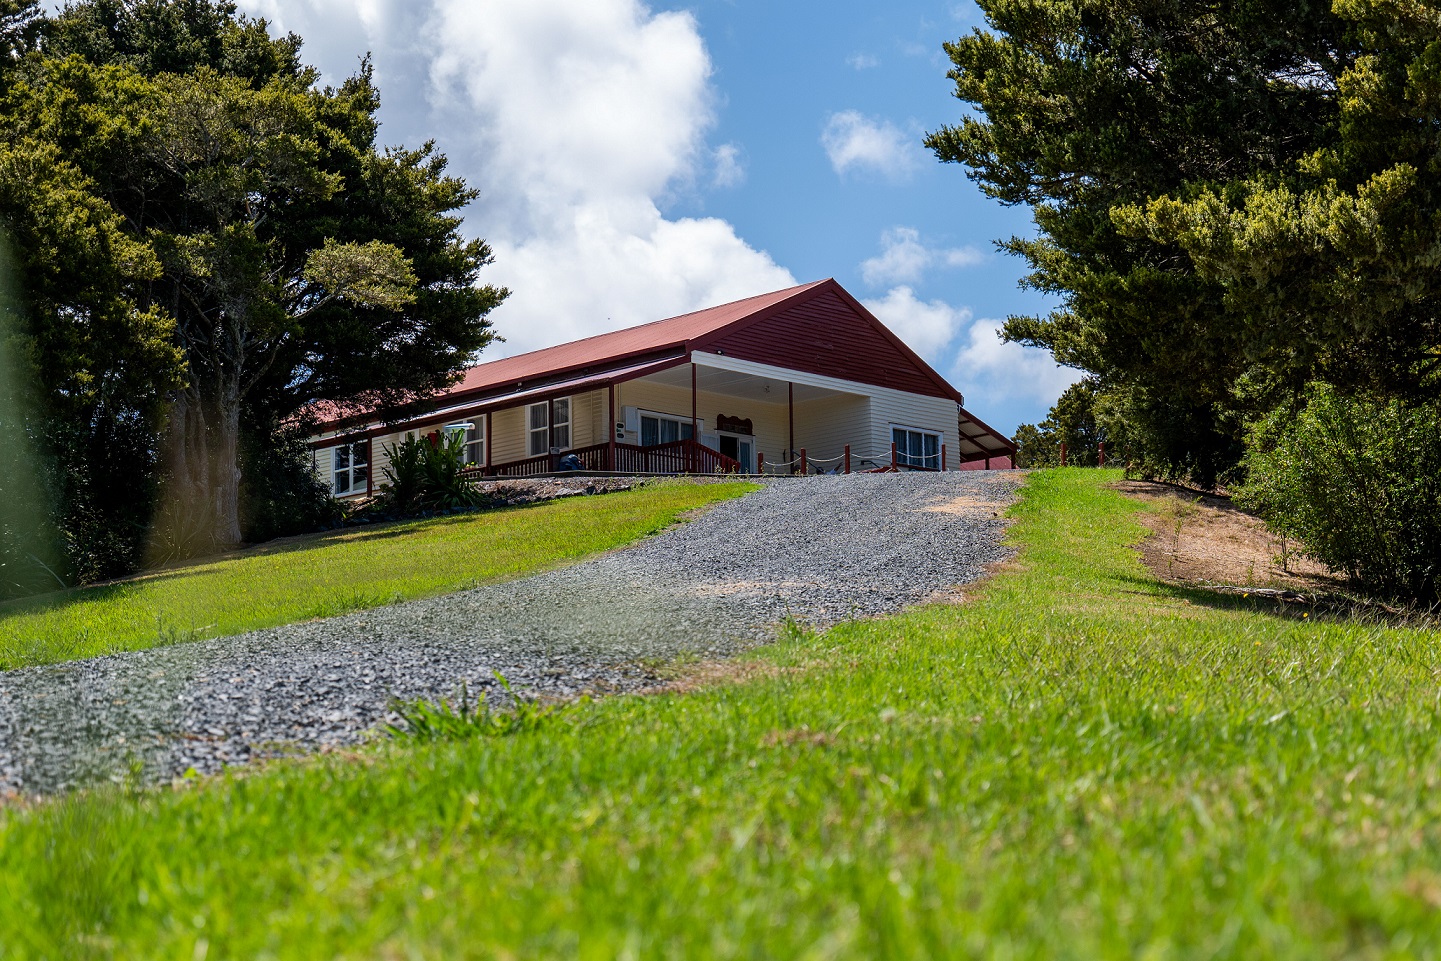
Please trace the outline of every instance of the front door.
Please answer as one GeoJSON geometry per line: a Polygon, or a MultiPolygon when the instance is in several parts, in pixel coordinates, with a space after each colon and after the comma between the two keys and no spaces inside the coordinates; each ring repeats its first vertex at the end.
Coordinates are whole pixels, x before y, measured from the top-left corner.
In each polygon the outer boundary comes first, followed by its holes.
{"type": "Polygon", "coordinates": [[[743,473],[754,473],[753,450],[753,437],[729,434],[720,434],[719,439],[719,452],[723,455],[739,462],[743,473]]]}

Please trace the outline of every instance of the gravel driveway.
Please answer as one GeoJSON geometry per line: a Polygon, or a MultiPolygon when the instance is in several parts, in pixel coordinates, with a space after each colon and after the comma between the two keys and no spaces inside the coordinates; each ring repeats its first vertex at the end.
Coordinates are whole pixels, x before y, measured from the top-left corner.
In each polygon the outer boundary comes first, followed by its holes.
{"type": "Polygon", "coordinates": [[[1020,481],[1016,474],[978,473],[827,476],[769,482],[763,489],[628,548],[558,571],[441,597],[236,636],[0,674],[0,792],[48,792],[115,777],[140,764],[150,778],[169,778],[192,768],[204,773],[260,757],[356,742],[385,719],[391,698],[451,697],[461,683],[497,702],[497,671],[518,691],[549,695],[630,691],[655,686],[655,664],[684,655],[719,658],[773,638],[776,624],[787,616],[821,628],[849,618],[891,613],[982,575],[986,565],[1005,558],[1000,514],[1020,481]]]}

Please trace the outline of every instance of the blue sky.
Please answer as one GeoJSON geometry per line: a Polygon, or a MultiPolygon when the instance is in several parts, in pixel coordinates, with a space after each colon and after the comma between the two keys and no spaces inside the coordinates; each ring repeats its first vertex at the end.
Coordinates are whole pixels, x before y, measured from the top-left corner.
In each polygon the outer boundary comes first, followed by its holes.
{"type": "Polygon", "coordinates": [[[1076,374],[1058,369],[1043,352],[998,343],[994,329],[1007,314],[1045,310],[1045,301],[1016,287],[1023,265],[994,251],[994,240],[1033,229],[1028,213],[987,200],[957,166],[940,164],[920,144],[925,133],[960,117],[941,45],[981,22],[973,3],[954,4],[701,0],[688,4],[610,0],[243,0],[240,6],[306,38],[306,58],[334,80],[353,70],[359,54],[372,52],[383,97],[384,140],[411,145],[433,137],[457,171],[484,193],[467,215],[468,230],[491,241],[498,258],[487,279],[512,287],[515,295],[492,318],[505,339],[492,356],[530,349],[833,275],[966,393],[968,408],[1003,431],[1039,418],[1076,374]]]}

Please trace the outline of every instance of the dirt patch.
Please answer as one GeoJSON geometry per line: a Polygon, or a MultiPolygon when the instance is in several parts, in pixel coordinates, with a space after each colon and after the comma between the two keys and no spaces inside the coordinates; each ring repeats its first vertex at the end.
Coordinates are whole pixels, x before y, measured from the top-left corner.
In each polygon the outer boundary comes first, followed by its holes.
{"type": "Polygon", "coordinates": [[[992,500],[975,497],[965,496],[955,498],[944,503],[933,505],[922,509],[927,512],[941,513],[953,516],[970,516],[978,512],[984,511],[994,517],[999,516],[999,512],[1005,505],[992,500]]]}
{"type": "Polygon", "coordinates": [[[759,660],[746,659],[742,660],[708,660],[677,665],[654,672],[656,683],[633,692],[634,695],[645,696],[661,694],[688,694],[710,688],[743,684],[757,680],[773,678],[792,673],[802,673],[804,669],[797,667],[783,667],[759,660]]]}
{"type": "Polygon", "coordinates": [[[1142,560],[1159,578],[1172,583],[1285,589],[1301,592],[1333,592],[1344,588],[1344,581],[1320,563],[1296,554],[1294,542],[1286,543],[1269,532],[1260,519],[1241,510],[1228,498],[1157,482],[1127,481],[1115,485],[1116,489],[1151,506],[1137,518],[1153,532],[1141,545],[1142,560]]]}

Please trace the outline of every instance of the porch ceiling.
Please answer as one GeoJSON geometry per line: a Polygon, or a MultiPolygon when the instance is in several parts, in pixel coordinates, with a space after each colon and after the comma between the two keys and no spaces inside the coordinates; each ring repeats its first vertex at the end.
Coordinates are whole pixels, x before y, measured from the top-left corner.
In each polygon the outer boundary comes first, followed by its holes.
{"type": "MultiPolygon", "coordinates": [[[[698,390],[708,394],[716,394],[763,403],[787,403],[787,380],[770,379],[748,374],[699,365],[697,382],[698,390]]],[[[646,381],[689,390],[691,386],[691,367],[687,364],[646,376],[646,381]]],[[[844,395],[848,393],[796,383],[793,395],[797,403],[844,395]]]]}

